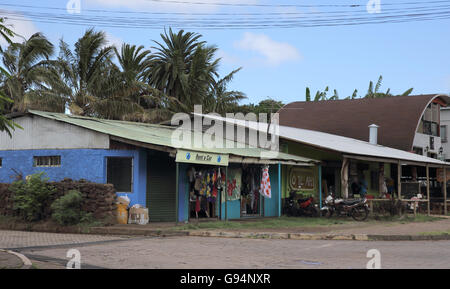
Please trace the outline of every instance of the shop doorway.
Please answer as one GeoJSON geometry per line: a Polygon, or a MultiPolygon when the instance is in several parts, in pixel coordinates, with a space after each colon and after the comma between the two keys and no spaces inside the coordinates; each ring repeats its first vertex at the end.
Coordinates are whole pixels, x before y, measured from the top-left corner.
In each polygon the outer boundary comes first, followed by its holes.
{"type": "Polygon", "coordinates": [[[259,193],[260,189],[262,170],[261,166],[257,165],[244,165],[242,168],[242,175],[241,198],[241,217],[257,217],[262,216],[264,202],[262,201],[264,200],[259,193]]]}
{"type": "Polygon", "coordinates": [[[218,219],[220,214],[220,205],[219,200],[223,186],[224,168],[206,165],[194,164],[187,167],[186,173],[189,196],[189,219],[218,219]]]}

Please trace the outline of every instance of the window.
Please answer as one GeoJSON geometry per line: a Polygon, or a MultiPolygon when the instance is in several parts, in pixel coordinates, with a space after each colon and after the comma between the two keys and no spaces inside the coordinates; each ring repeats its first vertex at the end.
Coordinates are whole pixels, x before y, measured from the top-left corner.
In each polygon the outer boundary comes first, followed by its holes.
{"type": "Polygon", "coordinates": [[[36,167],[60,167],[61,165],[61,156],[35,156],[34,158],[34,162],[33,166],[36,167]]]}
{"type": "Polygon", "coordinates": [[[117,192],[128,193],[132,193],[133,179],[133,158],[125,157],[107,157],[107,183],[113,184],[117,192]]]}
{"type": "Polygon", "coordinates": [[[423,149],[419,147],[413,147],[413,151],[414,153],[419,155],[423,155],[423,149]]]}
{"type": "Polygon", "coordinates": [[[2,166],[2,158],[0,158],[0,169],[2,166]]]}
{"type": "Polygon", "coordinates": [[[447,125],[444,125],[440,126],[440,132],[441,138],[441,142],[446,143],[447,141],[447,125]]]}

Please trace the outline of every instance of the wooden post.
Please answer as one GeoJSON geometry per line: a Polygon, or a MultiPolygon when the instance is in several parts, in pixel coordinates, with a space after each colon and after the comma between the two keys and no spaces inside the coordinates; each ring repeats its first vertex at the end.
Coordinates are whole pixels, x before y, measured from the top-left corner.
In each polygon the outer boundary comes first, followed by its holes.
{"type": "Polygon", "coordinates": [[[427,190],[427,200],[428,200],[427,204],[428,217],[431,213],[430,190],[430,184],[429,171],[429,167],[427,164],[426,169],[426,174],[427,190]]]}
{"type": "Polygon", "coordinates": [[[344,156],[341,171],[341,197],[345,198],[343,199],[348,199],[348,177],[349,159],[345,157],[344,156]]]}
{"type": "Polygon", "coordinates": [[[384,179],[384,163],[379,163],[379,181],[378,179],[379,187],[379,196],[381,196],[383,195],[384,179]]]}
{"type": "Polygon", "coordinates": [[[176,166],[176,199],[175,197],[176,204],[175,208],[176,212],[176,224],[178,224],[179,220],[179,164],[177,161],[176,166]]]}
{"type": "Polygon", "coordinates": [[[398,187],[398,199],[401,200],[401,178],[402,170],[400,162],[398,162],[398,166],[397,179],[398,185],[397,183],[398,187]]]}
{"type": "Polygon", "coordinates": [[[226,167],[225,170],[225,186],[224,190],[225,194],[225,221],[228,221],[228,207],[227,209],[228,197],[227,191],[228,183],[228,167],[226,167]]]}
{"type": "Polygon", "coordinates": [[[398,197],[398,201],[400,205],[399,213],[400,217],[402,214],[402,210],[401,193],[401,178],[402,170],[401,165],[399,160],[397,168],[397,183],[398,197]]]}
{"type": "Polygon", "coordinates": [[[446,171],[446,167],[443,167],[443,181],[444,203],[444,215],[447,215],[447,188],[446,171]]]}

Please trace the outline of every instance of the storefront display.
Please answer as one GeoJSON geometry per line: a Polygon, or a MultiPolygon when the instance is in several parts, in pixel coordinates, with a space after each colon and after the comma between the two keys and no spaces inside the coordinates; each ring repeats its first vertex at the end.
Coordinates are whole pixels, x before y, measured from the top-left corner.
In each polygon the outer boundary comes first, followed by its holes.
{"type": "Polygon", "coordinates": [[[214,218],[220,216],[220,206],[223,205],[222,210],[227,210],[227,206],[235,206],[236,201],[240,209],[240,216],[263,216],[263,203],[264,198],[272,198],[272,190],[269,175],[269,166],[253,165],[246,165],[236,166],[225,168],[194,164],[187,168],[186,173],[189,191],[189,216],[192,218],[214,218]]]}
{"type": "Polygon", "coordinates": [[[246,166],[243,170],[242,180],[243,182],[241,194],[241,215],[245,216],[248,215],[258,215],[260,211],[260,199],[259,195],[261,179],[261,166],[246,166]]]}
{"type": "Polygon", "coordinates": [[[201,217],[216,217],[216,209],[219,192],[223,186],[222,173],[220,168],[209,168],[205,166],[191,166],[187,171],[189,186],[189,192],[190,210],[191,216],[195,215],[196,218],[201,217]]]}

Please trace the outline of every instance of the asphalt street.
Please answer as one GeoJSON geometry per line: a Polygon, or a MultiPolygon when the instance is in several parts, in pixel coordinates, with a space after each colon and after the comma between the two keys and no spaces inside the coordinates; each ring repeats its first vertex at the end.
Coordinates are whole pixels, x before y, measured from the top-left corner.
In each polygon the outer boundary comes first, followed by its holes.
{"type": "Polygon", "coordinates": [[[368,250],[375,249],[380,253],[380,268],[450,268],[450,241],[405,241],[401,242],[375,241],[315,241],[260,239],[226,238],[186,237],[153,238],[149,237],[123,237],[69,234],[38,233],[34,232],[0,231],[0,248],[12,249],[23,254],[36,262],[39,268],[64,268],[68,261],[67,252],[71,249],[77,249],[80,253],[81,268],[135,268],[164,269],[169,268],[192,269],[246,268],[250,269],[307,268],[313,269],[324,268],[335,268],[350,269],[365,268],[374,256],[367,257],[368,250]]]}

